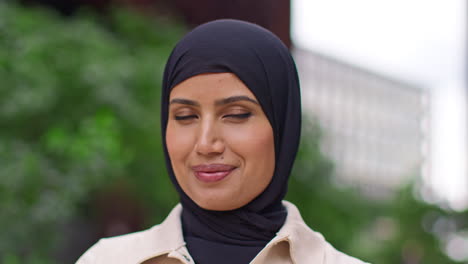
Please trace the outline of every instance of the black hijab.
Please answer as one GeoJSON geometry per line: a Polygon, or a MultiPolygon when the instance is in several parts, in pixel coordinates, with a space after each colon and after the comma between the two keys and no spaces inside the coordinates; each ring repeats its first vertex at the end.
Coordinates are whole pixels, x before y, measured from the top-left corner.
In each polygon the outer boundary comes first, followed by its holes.
{"type": "Polygon", "coordinates": [[[190,32],[176,45],[167,62],[163,79],[161,121],[165,158],[169,175],[179,194],[182,207],[182,222],[184,237],[188,249],[197,264],[226,263],[234,263],[238,264],[249,263],[268,242],[273,238],[284,223],[287,214],[281,203],[287,191],[288,178],[295,159],[299,143],[301,122],[301,112],[299,83],[295,64],[288,50],[280,40],[269,31],[257,25],[241,21],[228,19],[210,22],[199,26],[190,32]],[[171,164],[166,145],[166,130],[168,118],[169,95],[172,88],[186,79],[202,73],[219,73],[221,72],[234,73],[252,92],[257,98],[273,129],[275,145],[275,168],[273,178],[265,190],[252,201],[240,208],[230,211],[216,211],[206,210],[200,207],[186,195],[177,182],[171,164]]]}

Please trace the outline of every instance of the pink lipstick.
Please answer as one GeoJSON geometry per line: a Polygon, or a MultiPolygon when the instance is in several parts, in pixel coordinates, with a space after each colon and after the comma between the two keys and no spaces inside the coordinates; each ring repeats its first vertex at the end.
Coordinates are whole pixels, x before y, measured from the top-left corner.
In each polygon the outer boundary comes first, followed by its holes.
{"type": "Polygon", "coordinates": [[[236,167],[234,166],[223,164],[208,164],[206,165],[201,165],[193,166],[192,169],[197,179],[203,182],[207,182],[208,183],[220,181],[229,175],[236,167]]]}

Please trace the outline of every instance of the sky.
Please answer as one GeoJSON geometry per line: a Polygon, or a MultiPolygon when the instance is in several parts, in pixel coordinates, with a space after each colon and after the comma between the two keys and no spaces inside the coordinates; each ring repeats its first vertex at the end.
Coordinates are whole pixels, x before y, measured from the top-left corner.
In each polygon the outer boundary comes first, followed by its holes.
{"type": "Polygon", "coordinates": [[[431,167],[427,181],[440,199],[445,199],[453,209],[461,210],[468,207],[468,159],[466,89],[465,77],[466,41],[467,9],[465,0],[352,0],[292,0],[292,39],[296,46],[316,51],[344,61],[396,79],[409,82],[428,90],[431,94],[431,167]]]}

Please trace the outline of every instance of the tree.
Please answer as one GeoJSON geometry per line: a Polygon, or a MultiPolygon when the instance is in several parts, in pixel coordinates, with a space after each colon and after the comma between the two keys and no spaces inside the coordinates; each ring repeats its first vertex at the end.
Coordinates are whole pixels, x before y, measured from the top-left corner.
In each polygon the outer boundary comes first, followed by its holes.
{"type": "Polygon", "coordinates": [[[130,188],[139,189],[144,197],[162,208],[169,207],[168,200],[175,201],[175,196],[172,192],[156,193],[151,190],[171,185],[165,176],[159,131],[159,95],[162,70],[169,52],[185,30],[182,26],[170,21],[145,18],[129,11],[116,10],[106,19],[101,21],[91,12],[84,12],[77,16],[65,19],[50,10],[26,9],[12,4],[0,3],[0,128],[0,223],[3,231],[0,240],[0,253],[4,263],[47,262],[60,241],[59,226],[76,216],[78,205],[86,202],[94,191],[119,179],[129,179],[130,188]]]}

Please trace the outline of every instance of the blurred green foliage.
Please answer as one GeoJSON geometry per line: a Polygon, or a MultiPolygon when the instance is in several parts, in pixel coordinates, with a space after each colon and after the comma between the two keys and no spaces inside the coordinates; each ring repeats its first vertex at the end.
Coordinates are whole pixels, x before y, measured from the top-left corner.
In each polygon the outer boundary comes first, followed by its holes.
{"type": "MultiPolygon", "coordinates": [[[[29,9],[10,4],[0,3],[0,224],[2,231],[0,238],[0,262],[8,264],[23,263],[55,263],[53,253],[63,241],[59,227],[84,212],[78,209],[89,203],[94,195],[117,182],[124,182],[127,189],[135,195],[146,213],[145,225],[150,226],[161,221],[177,201],[177,196],[166,174],[159,130],[159,97],[162,73],[166,59],[175,43],[185,31],[184,27],[170,20],[150,18],[128,11],[117,9],[104,18],[85,11],[74,17],[64,18],[49,10],[29,9]]],[[[319,151],[319,130],[313,123],[305,121],[302,144],[290,182],[288,199],[298,205],[306,222],[314,229],[320,231],[335,247],[357,257],[379,264],[412,263],[438,264],[452,263],[441,250],[442,245],[433,226],[442,217],[449,219],[466,219],[466,213],[450,213],[415,199],[411,187],[405,189],[392,201],[371,201],[354,190],[335,187],[331,180],[333,166],[319,151]]]]}
{"type": "Polygon", "coordinates": [[[86,202],[93,191],[120,178],[128,179],[130,188],[137,190],[142,200],[166,211],[177,201],[165,171],[159,129],[159,97],[162,72],[167,57],[173,46],[185,31],[185,27],[169,21],[148,19],[128,11],[116,10],[104,21],[98,21],[93,12],[83,12],[78,17],[64,18],[49,10],[27,9],[15,5],[0,3],[0,222],[3,231],[0,237],[0,263],[37,263],[46,262],[60,241],[58,227],[77,213],[77,205],[86,202]]]}

